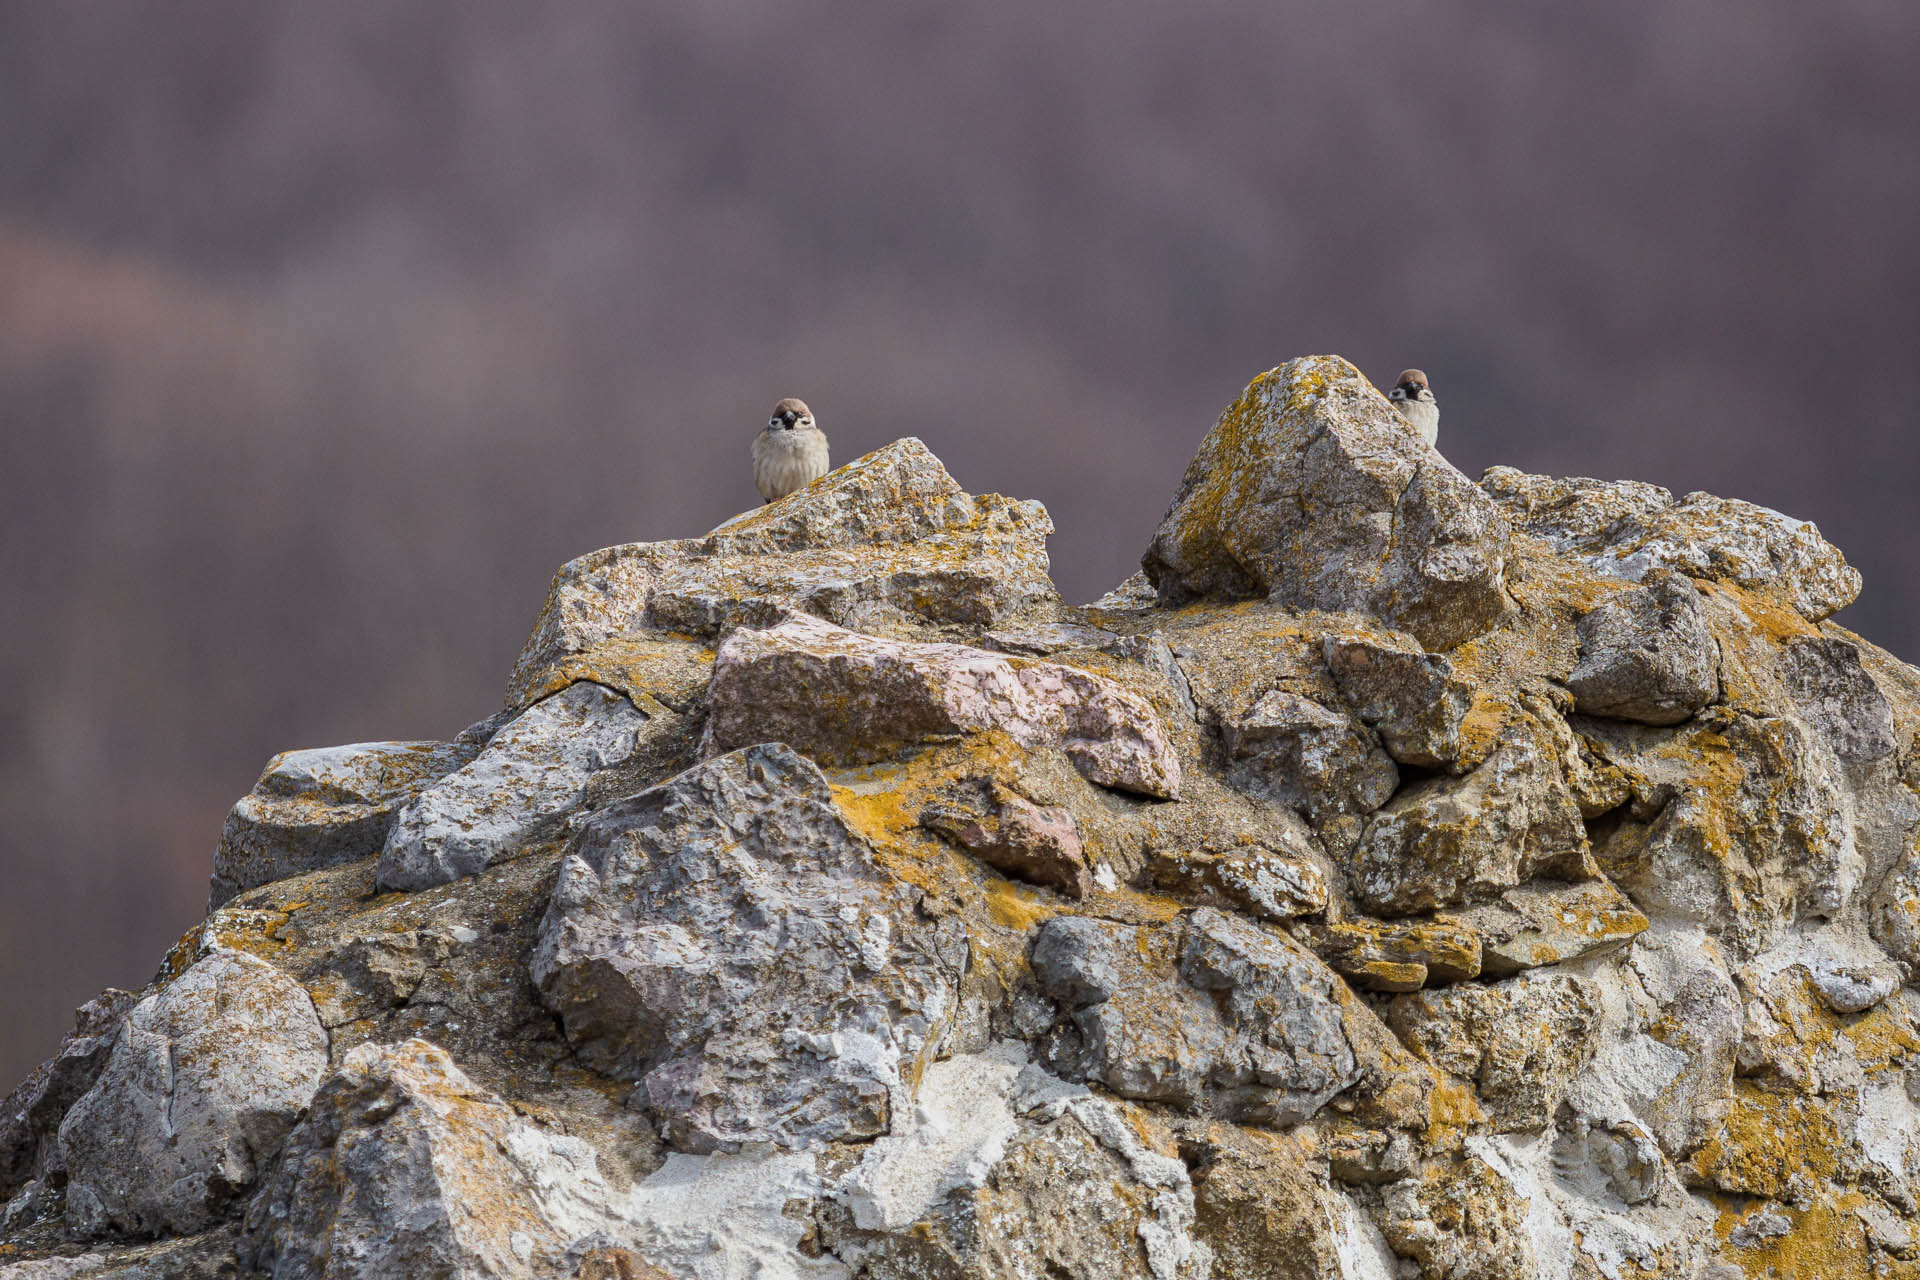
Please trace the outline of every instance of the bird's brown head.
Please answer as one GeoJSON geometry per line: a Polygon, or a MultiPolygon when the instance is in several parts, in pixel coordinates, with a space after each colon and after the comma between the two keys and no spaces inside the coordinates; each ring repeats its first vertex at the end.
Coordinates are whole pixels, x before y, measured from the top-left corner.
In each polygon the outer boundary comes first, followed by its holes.
{"type": "Polygon", "coordinates": [[[803,429],[814,425],[813,416],[807,405],[798,398],[782,398],[774,407],[768,427],[773,430],[803,429]]]}

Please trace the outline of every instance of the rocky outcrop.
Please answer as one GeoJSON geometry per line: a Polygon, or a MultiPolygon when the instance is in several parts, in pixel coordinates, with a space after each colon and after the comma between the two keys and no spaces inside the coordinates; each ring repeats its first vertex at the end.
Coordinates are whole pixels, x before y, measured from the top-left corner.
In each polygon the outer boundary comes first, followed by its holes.
{"type": "Polygon", "coordinates": [[[1297,359],[1256,379],[1204,440],[1142,562],[1164,604],[1206,597],[1266,596],[1280,606],[1364,612],[1419,636],[1430,648],[1445,649],[1481,633],[1503,616],[1507,523],[1494,504],[1418,436],[1351,364],[1334,356],[1297,359]]]}
{"type": "Polygon", "coordinates": [[[510,680],[509,701],[519,702],[558,664],[610,641],[648,630],[715,638],[741,622],[770,617],[769,610],[797,609],[855,629],[910,624],[955,624],[984,629],[1058,599],[1048,575],[1045,539],[1053,527],[1040,503],[965,494],[921,442],[910,437],[860,459],[788,498],[736,518],[701,539],[611,547],[576,560],[561,568],[510,680]]]}
{"type": "Polygon", "coordinates": [[[1778,593],[1808,620],[1818,622],[1849,604],[1861,591],[1861,577],[1812,524],[1754,504],[1694,491],[1677,502],[1668,491],[1647,484],[1533,476],[1506,467],[1495,467],[1480,482],[1518,529],[1548,541],[1556,550],[1576,555],[1601,573],[1638,582],[1657,568],[1674,569],[1691,578],[1735,583],[1746,588],[1778,593]]]}
{"type": "Polygon", "coordinates": [[[608,549],[562,568],[511,678],[504,709],[446,743],[380,743],[279,755],[232,813],[214,861],[213,908],[143,988],[90,1002],[56,1055],[0,1105],[0,1276],[778,1278],[833,1280],[1356,1278],[1906,1276],[1920,1263],[1920,673],[1827,620],[1859,584],[1812,527],[1741,502],[1495,469],[1473,485],[1417,439],[1351,365],[1312,357],[1262,375],[1206,438],[1136,577],[1085,608],[1066,607],[1045,577],[1047,517],[1037,504],[965,494],[918,441],[901,441],[697,539],[608,549]]]}

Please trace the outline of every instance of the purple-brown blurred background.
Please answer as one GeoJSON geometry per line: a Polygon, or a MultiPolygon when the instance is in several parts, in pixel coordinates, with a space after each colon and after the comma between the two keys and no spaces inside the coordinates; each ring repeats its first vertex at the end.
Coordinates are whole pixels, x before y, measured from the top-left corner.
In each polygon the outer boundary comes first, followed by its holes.
{"type": "Polygon", "coordinates": [[[1444,451],[1470,475],[1493,463],[1741,495],[1814,520],[1866,573],[1866,595],[1841,620],[1906,657],[1920,656],[1920,542],[1912,492],[1920,457],[1920,6],[1901,0],[1630,6],[1607,0],[1392,3],[699,3],[511,5],[294,0],[131,5],[0,2],[0,600],[0,1091],[54,1048],[73,1006],[107,984],[138,986],[201,909],[221,816],[276,749],[450,733],[491,712],[552,569],[572,555],[618,541],[698,534],[753,500],[745,448],[776,397],[808,398],[843,461],[904,433],[924,437],[966,487],[1044,499],[1056,519],[1055,578],[1085,600],[1129,573],[1198,439],[1252,374],[1296,353],[1339,351],[1383,383],[1411,363],[1428,369],[1444,406],[1444,451]]]}

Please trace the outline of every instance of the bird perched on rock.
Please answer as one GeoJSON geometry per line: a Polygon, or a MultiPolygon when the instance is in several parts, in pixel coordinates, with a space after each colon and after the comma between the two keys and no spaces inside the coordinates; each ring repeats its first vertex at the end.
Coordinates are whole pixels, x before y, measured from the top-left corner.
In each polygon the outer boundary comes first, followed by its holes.
{"type": "Polygon", "coordinates": [[[829,467],[829,447],[827,438],[818,428],[811,410],[800,399],[784,398],[776,404],[767,427],[760,432],[752,446],[754,481],[764,500],[769,503],[797,490],[826,473],[829,467]]]}
{"type": "Polygon", "coordinates": [[[1417,369],[1407,369],[1400,374],[1397,383],[1389,394],[1389,399],[1428,445],[1436,445],[1439,416],[1439,409],[1425,373],[1417,369]]]}

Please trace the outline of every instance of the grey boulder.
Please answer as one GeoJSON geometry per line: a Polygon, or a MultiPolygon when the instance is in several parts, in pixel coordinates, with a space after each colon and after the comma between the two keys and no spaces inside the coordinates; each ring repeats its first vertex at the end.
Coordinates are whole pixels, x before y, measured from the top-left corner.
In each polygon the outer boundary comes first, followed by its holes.
{"type": "Polygon", "coordinates": [[[847,830],[819,768],[783,745],[766,743],[711,760],[652,790],[605,807],[583,823],[560,870],[530,969],[545,1005],[560,1017],[576,1053],[602,1071],[640,1084],[634,1100],[657,1116],[674,1146],[689,1152],[872,1137],[888,1130],[895,1096],[908,1096],[922,1065],[934,1057],[952,1014],[964,950],[914,913],[919,893],[880,872],[868,848],[847,830]]]}
{"type": "Polygon", "coordinates": [[[1199,448],[1141,563],[1165,605],[1203,597],[1241,598],[1264,595],[1288,607],[1366,612],[1438,649],[1450,648],[1493,627],[1509,610],[1503,583],[1509,528],[1493,501],[1417,437],[1386,399],[1350,364],[1337,356],[1302,357],[1259,376],[1224,414],[1199,448]]]}
{"type": "Polygon", "coordinates": [[[327,1068],[329,1040],[303,987],[274,967],[244,952],[216,951],[202,958],[157,994],[142,1000],[125,1019],[105,1070],[59,1125],[58,1143],[67,1174],[67,1215],[77,1229],[92,1234],[109,1228],[132,1233],[193,1232],[217,1222],[275,1152],[319,1086],[327,1068]]]}
{"type": "Polygon", "coordinates": [[[1058,917],[1041,927],[1032,950],[1033,971],[1068,1016],[1054,1036],[1055,1070],[1099,1081],[1124,1097],[1206,1107],[1224,1118],[1259,1124],[1288,1124],[1303,1119],[1360,1078],[1336,993],[1340,982],[1322,962],[1291,939],[1230,914],[1204,907],[1189,912],[1179,928],[1149,929],[1083,917],[1058,917]]]}
{"type": "Polygon", "coordinates": [[[1642,588],[1613,596],[1584,615],[1578,625],[1581,660],[1566,682],[1580,713],[1668,726],[1686,720],[1710,702],[1719,691],[1718,646],[1708,629],[1697,589],[1685,576],[1669,570],[1649,570],[1642,588]]]}
{"type": "Polygon", "coordinates": [[[582,803],[590,778],[619,765],[634,753],[649,717],[622,695],[584,680],[535,704],[497,732],[478,757],[423,792],[397,816],[380,857],[376,882],[382,890],[416,891],[476,873],[534,841],[552,836],[569,813],[582,803]]]}

